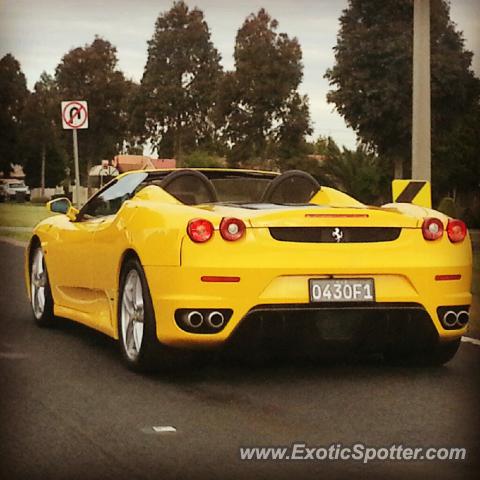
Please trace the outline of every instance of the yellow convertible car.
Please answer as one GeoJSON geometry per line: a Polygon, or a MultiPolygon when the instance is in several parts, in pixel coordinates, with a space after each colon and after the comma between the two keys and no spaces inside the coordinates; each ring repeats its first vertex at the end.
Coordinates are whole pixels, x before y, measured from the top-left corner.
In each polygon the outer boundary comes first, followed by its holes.
{"type": "Polygon", "coordinates": [[[53,325],[60,316],[80,322],[119,340],[122,354],[129,367],[139,371],[166,364],[187,349],[212,348],[258,350],[274,347],[283,355],[291,351],[304,354],[341,349],[382,353],[388,359],[427,364],[443,364],[455,356],[469,319],[472,254],[469,235],[464,223],[427,208],[400,202],[372,208],[337,190],[319,185],[311,175],[296,170],[283,173],[220,169],[181,169],[130,172],[119,176],[98,192],[78,211],[64,198],[51,201],[47,208],[62,215],[51,216],[36,227],[26,252],[26,279],[35,321],[41,326],[53,325]]]}

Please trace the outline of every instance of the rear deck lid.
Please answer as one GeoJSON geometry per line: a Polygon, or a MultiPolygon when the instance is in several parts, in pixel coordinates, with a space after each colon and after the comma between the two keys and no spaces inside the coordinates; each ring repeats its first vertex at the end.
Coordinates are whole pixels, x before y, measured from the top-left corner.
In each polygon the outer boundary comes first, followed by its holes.
{"type": "Polygon", "coordinates": [[[393,208],[387,209],[372,207],[357,208],[347,207],[335,208],[331,207],[311,205],[284,205],[262,204],[250,204],[246,205],[214,205],[212,210],[223,216],[234,216],[243,219],[255,228],[288,227],[384,227],[415,228],[421,226],[421,220],[416,217],[400,213],[393,208]]]}

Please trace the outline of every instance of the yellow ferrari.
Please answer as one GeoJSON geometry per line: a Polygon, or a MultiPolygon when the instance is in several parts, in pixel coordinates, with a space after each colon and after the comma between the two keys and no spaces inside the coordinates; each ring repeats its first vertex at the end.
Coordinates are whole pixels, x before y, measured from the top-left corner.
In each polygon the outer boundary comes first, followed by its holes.
{"type": "Polygon", "coordinates": [[[309,354],[334,349],[377,352],[390,359],[427,364],[443,364],[455,356],[469,319],[472,255],[469,235],[464,223],[424,207],[399,202],[372,208],[337,190],[319,185],[311,175],[296,170],[283,173],[221,169],[181,169],[130,172],[119,176],[94,195],[78,212],[65,197],[49,202],[48,209],[59,214],[44,220],[36,227],[26,252],[26,280],[35,321],[41,326],[53,325],[61,317],[80,322],[117,339],[128,367],[139,371],[166,364],[186,349],[247,347],[250,351],[274,347],[283,354],[291,351],[309,354]]]}

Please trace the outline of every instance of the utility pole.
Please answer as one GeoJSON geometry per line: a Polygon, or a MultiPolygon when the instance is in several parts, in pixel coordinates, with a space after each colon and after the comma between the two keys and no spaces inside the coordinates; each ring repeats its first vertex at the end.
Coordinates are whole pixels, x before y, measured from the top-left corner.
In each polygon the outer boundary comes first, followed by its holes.
{"type": "Polygon", "coordinates": [[[430,72],[430,0],[414,0],[413,45],[413,82],[412,135],[412,179],[431,181],[431,90],[430,85],[431,81],[430,72]]]}

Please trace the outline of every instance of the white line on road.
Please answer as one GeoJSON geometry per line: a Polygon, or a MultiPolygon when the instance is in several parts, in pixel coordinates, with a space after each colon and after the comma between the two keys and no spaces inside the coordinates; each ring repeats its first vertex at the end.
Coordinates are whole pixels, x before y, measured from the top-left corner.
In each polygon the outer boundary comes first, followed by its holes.
{"type": "Polygon", "coordinates": [[[463,336],[461,339],[461,341],[466,343],[470,343],[477,346],[480,346],[480,340],[478,339],[463,336]]]}
{"type": "Polygon", "coordinates": [[[167,434],[176,433],[177,429],[173,426],[170,426],[167,425],[163,426],[148,426],[141,428],[141,431],[146,434],[167,434]]]}
{"type": "Polygon", "coordinates": [[[154,432],[159,433],[172,432],[176,432],[176,428],[172,426],[154,426],[152,427],[154,431],[154,432]]]}

